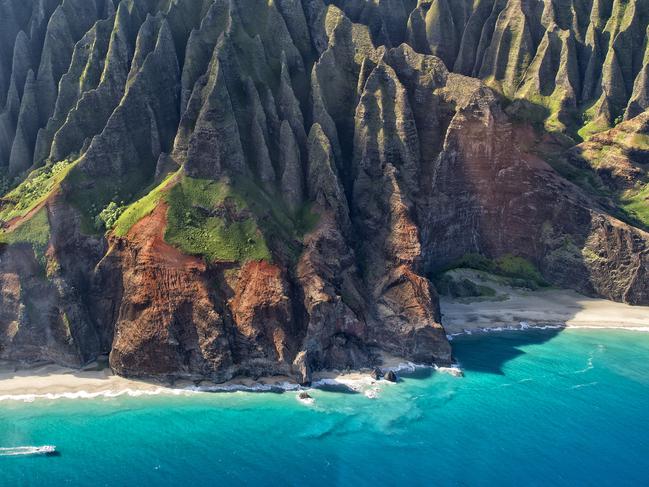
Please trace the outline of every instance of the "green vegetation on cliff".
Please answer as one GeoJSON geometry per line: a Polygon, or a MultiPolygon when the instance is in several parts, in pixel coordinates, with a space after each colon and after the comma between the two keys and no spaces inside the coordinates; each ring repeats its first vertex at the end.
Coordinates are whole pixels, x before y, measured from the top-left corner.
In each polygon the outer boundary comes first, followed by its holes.
{"type": "Polygon", "coordinates": [[[40,168],[32,172],[27,179],[6,195],[0,201],[0,221],[9,221],[14,218],[19,218],[26,215],[37,206],[46,200],[59,186],[59,185],[75,164],[73,161],[66,160],[40,168]]]}
{"type": "Polygon", "coordinates": [[[123,206],[123,202],[131,202],[140,195],[145,195],[149,193],[150,177],[142,168],[137,167],[120,176],[115,177],[106,175],[91,177],[80,167],[76,167],[66,178],[66,185],[70,187],[66,192],[67,200],[81,213],[81,230],[88,235],[96,235],[104,232],[103,226],[97,224],[101,213],[112,202],[119,203],[118,207],[123,206]]]}
{"type": "Polygon", "coordinates": [[[495,259],[490,259],[480,254],[474,253],[468,253],[445,268],[443,272],[453,269],[466,268],[477,270],[508,278],[511,285],[524,287],[535,288],[547,286],[548,284],[539,271],[532,263],[521,257],[508,254],[495,259]]]}
{"type": "Polygon", "coordinates": [[[621,207],[627,214],[635,220],[640,222],[644,227],[649,229],[649,184],[641,185],[639,190],[630,190],[620,197],[621,207]]]}
{"type": "Polygon", "coordinates": [[[251,260],[271,260],[271,256],[264,236],[244,200],[230,185],[222,181],[215,181],[185,177],[169,191],[166,199],[169,205],[165,240],[188,254],[203,255],[210,261],[232,261],[243,262],[251,260]]]}
{"type": "Polygon", "coordinates": [[[46,208],[40,208],[34,215],[12,231],[0,230],[0,244],[27,244],[31,245],[38,260],[45,269],[46,261],[45,254],[50,238],[50,229],[47,212],[46,208]]]}
{"type": "MultiPolygon", "coordinates": [[[[120,213],[118,217],[114,222],[114,232],[117,236],[125,236],[129,231],[133,225],[152,212],[156,207],[160,201],[165,195],[165,190],[167,190],[170,182],[178,173],[172,173],[166,177],[162,183],[142,198],[125,208],[119,207],[114,202],[110,202],[116,207],[116,211],[120,213]]],[[[113,225],[109,225],[106,221],[106,228],[110,229],[113,225]]]]}
{"type": "Polygon", "coordinates": [[[267,195],[251,180],[240,178],[236,181],[226,180],[217,181],[183,176],[180,170],[167,176],[164,181],[140,199],[123,208],[112,201],[99,216],[105,215],[106,228],[113,231],[117,236],[126,236],[134,224],[149,214],[161,203],[168,204],[166,241],[189,254],[202,255],[212,262],[220,260],[244,262],[250,260],[271,260],[270,241],[279,242],[289,258],[295,258],[299,250],[299,239],[317,225],[318,215],[311,211],[311,205],[303,205],[292,215],[278,198],[267,195]]]}
{"type": "Polygon", "coordinates": [[[566,152],[554,154],[551,158],[545,157],[562,175],[593,195],[617,217],[638,227],[649,228],[649,147],[649,112],[645,112],[632,119],[621,123],[614,128],[594,135],[587,141],[566,152]]]}

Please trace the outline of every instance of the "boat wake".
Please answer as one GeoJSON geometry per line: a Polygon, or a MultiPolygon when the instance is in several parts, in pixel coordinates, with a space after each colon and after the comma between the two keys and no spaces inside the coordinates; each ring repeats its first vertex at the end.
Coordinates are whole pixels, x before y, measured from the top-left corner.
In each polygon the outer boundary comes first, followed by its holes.
{"type": "Polygon", "coordinates": [[[56,446],[45,445],[47,446],[26,446],[18,447],[0,448],[0,456],[21,456],[44,455],[54,455],[56,452],[56,446]]]}

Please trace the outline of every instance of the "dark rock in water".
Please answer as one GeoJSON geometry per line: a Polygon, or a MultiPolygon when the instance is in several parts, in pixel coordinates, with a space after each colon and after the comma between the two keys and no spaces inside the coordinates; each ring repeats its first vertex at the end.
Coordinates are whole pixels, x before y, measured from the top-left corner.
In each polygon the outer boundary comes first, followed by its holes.
{"type": "Polygon", "coordinates": [[[312,399],[312,396],[309,395],[308,392],[304,391],[302,391],[298,394],[298,398],[302,400],[311,399],[312,399]]]}
{"type": "Polygon", "coordinates": [[[384,376],[384,379],[388,381],[396,383],[398,380],[398,378],[395,372],[391,370],[387,372],[386,372],[384,376]]]}
{"type": "Polygon", "coordinates": [[[374,368],[371,373],[371,377],[375,380],[378,380],[382,378],[384,374],[383,373],[380,368],[374,368]]]}

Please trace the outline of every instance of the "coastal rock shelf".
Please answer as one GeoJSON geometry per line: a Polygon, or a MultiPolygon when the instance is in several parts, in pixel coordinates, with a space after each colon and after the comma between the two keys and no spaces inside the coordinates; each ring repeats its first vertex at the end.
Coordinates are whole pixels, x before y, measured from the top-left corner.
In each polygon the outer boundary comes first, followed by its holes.
{"type": "Polygon", "coordinates": [[[649,304],[648,159],[647,3],[640,0],[505,1],[397,0],[0,0],[0,359],[78,367],[106,354],[115,373],[131,377],[226,381],[235,376],[288,376],[305,384],[317,370],[375,367],[384,353],[421,363],[451,364],[451,348],[444,330],[434,281],[441,272],[477,256],[508,276],[531,275],[536,281],[631,304],[649,304]]]}

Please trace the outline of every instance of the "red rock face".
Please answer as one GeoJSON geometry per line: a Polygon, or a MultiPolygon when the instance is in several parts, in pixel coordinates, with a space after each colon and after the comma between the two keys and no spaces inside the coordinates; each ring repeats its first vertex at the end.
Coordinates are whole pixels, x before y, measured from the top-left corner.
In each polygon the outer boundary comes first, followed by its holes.
{"type": "Polygon", "coordinates": [[[252,349],[253,354],[259,359],[266,359],[281,363],[290,363],[294,357],[299,335],[294,328],[294,320],[289,287],[282,270],[277,266],[263,261],[246,263],[240,270],[234,290],[234,295],[228,302],[238,334],[252,349]]]}
{"type": "Polygon", "coordinates": [[[202,259],[185,255],[163,241],[167,208],[163,203],[150,215],[135,225],[124,239],[113,241],[108,256],[114,253],[121,270],[121,295],[109,363],[120,374],[131,376],[156,376],[198,378],[207,377],[217,380],[226,380],[235,375],[291,374],[290,365],[294,358],[300,334],[295,328],[289,287],[280,267],[264,262],[249,262],[241,267],[207,266],[202,259]]]}
{"type": "Polygon", "coordinates": [[[612,299],[638,303],[646,301],[647,284],[644,279],[646,264],[643,256],[648,248],[649,234],[619,221],[605,213],[601,206],[576,186],[563,179],[541,159],[524,151],[524,144],[496,103],[486,104],[482,101],[457,113],[449,127],[444,149],[437,161],[436,190],[431,193],[433,200],[432,207],[438,207],[445,202],[450,206],[449,216],[462,215],[463,225],[453,225],[450,220],[440,220],[432,213],[429,222],[434,229],[429,246],[434,267],[469,252],[474,252],[492,256],[508,254],[519,255],[535,263],[551,282],[612,299]],[[454,199],[453,194],[463,194],[461,198],[454,199]]]}
{"type": "Polygon", "coordinates": [[[215,308],[213,301],[214,297],[207,280],[205,264],[200,259],[185,255],[164,242],[163,235],[166,219],[166,205],[161,205],[150,215],[135,225],[124,241],[114,241],[108,255],[117,252],[121,270],[122,290],[109,363],[119,373],[132,376],[163,375],[189,375],[198,370],[209,371],[210,367],[227,367],[232,362],[226,347],[217,351],[215,344],[227,343],[222,316],[215,308]]]}

